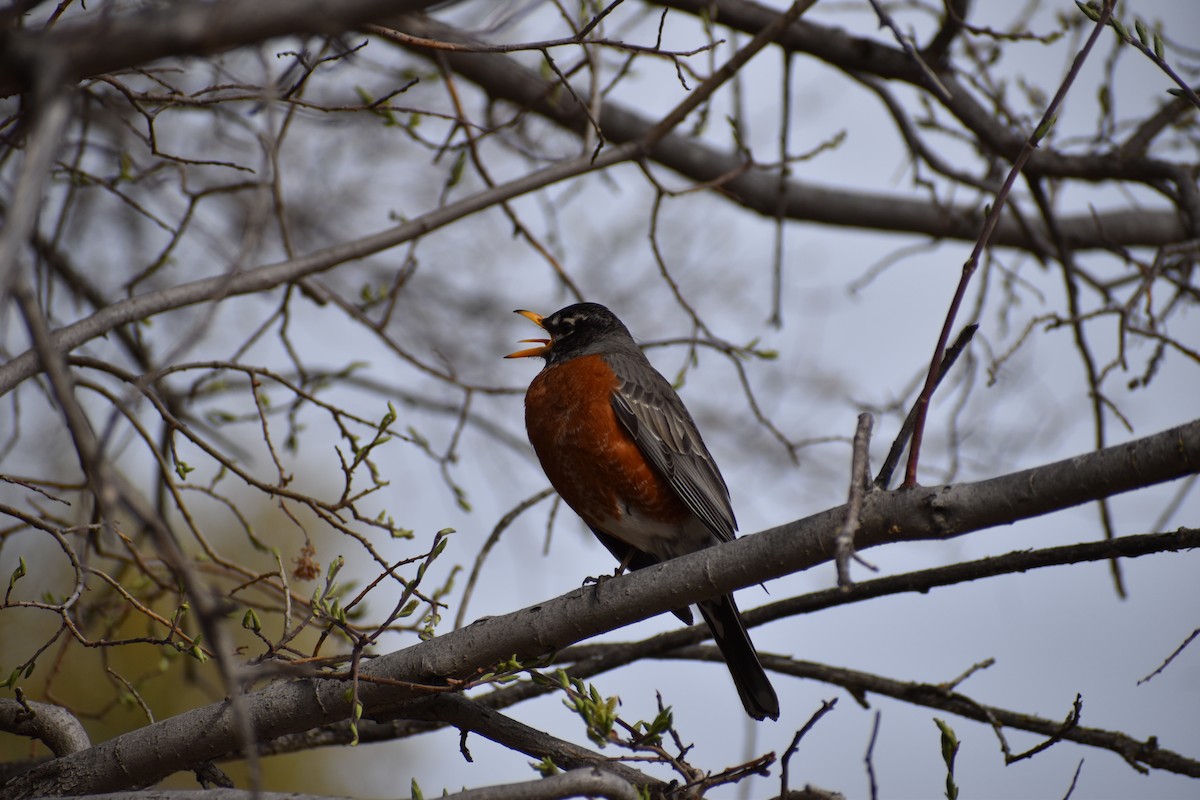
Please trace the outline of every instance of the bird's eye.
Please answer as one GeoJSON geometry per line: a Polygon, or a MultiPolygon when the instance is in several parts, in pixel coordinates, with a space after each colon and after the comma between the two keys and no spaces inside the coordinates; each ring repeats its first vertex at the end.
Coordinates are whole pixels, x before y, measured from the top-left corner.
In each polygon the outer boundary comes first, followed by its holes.
{"type": "Polygon", "coordinates": [[[560,338],[565,337],[573,333],[576,326],[576,319],[573,317],[566,317],[559,322],[558,329],[558,337],[560,338]]]}

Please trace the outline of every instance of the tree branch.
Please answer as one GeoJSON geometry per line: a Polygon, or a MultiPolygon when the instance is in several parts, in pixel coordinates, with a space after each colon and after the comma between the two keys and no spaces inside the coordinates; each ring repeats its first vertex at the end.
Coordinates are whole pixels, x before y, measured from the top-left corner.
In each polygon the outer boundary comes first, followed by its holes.
{"type": "MultiPolygon", "coordinates": [[[[1176,532],[1136,535],[1031,551],[1018,551],[982,559],[864,581],[848,588],[836,587],[774,602],[741,613],[748,627],[872,598],[911,592],[924,594],[935,588],[1042,568],[1200,548],[1200,529],[1182,529],[1176,532]]],[[[419,711],[404,710],[404,720],[359,725],[360,742],[376,742],[408,737],[450,724],[475,731],[486,737],[537,758],[549,756],[561,766],[576,767],[597,762],[586,760],[588,751],[566,744],[499,714],[499,710],[549,692],[550,688],[534,682],[521,682],[470,700],[445,694],[415,704],[419,711]],[[472,712],[454,715],[455,703],[471,704],[472,712]],[[472,726],[459,717],[487,721],[472,726]],[[425,706],[438,711],[426,714],[425,706]]],[[[703,626],[686,626],[636,642],[587,644],[570,647],[556,654],[555,663],[574,664],[567,669],[571,677],[586,680],[633,662],[657,658],[710,658],[710,648],[695,647],[711,635],[703,626]]],[[[810,662],[772,657],[771,667],[785,673],[834,683],[855,691],[871,688],[854,676],[866,675],[810,662]]],[[[326,726],[319,731],[271,740],[265,751],[274,754],[349,743],[349,730],[326,726]]],[[[1144,764],[1187,774],[1195,761],[1157,747],[1143,749],[1154,754],[1144,764]]],[[[1133,740],[1113,732],[1099,731],[1095,741],[1078,738],[1078,742],[1123,752],[1134,751],[1133,740]],[[1118,749],[1095,742],[1120,742],[1118,749]]],[[[1010,727],[1045,732],[1040,718],[1011,713],[1003,723],[1010,727]],[[1024,728],[1024,720],[1037,721],[1033,728],[1024,728]]],[[[884,690],[880,692],[917,705],[929,706],[925,695],[884,690]]],[[[876,688],[907,684],[880,677],[876,688]]],[[[930,706],[954,712],[949,705],[930,706]]]]}
{"type": "MultiPolygon", "coordinates": [[[[1160,747],[1155,737],[1139,741],[1121,732],[1074,725],[1066,731],[1062,721],[985,705],[940,684],[900,681],[854,670],[764,654],[762,660],[765,667],[776,672],[810,680],[817,680],[841,686],[858,696],[869,693],[890,697],[916,705],[945,711],[986,724],[1012,728],[1050,736],[1117,753],[1138,770],[1145,771],[1141,764],[1182,775],[1200,778],[1200,761],[1160,747]]],[[[693,646],[663,654],[668,657],[717,661],[721,656],[714,646],[693,646]]]]}
{"type": "Polygon", "coordinates": [[[540,760],[547,758],[562,769],[602,768],[630,784],[658,791],[666,788],[664,783],[626,764],[570,742],[563,740],[504,715],[488,705],[461,695],[439,695],[420,701],[405,709],[404,720],[425,720],[450,725],[464,732],[470,731],[502,746],[540,760]]]}
{"type": "MultiPolygon", "coordinates": [[[[780,184],[778,169],[749,164],[741,151],[725,152],[682,134],[670,134],[649,150],[649,158],[697,183],[707,184],[728,198],[764,216],[894,232],[917,233],[941,239],[975,241],[985,218],[982,209],[969,205],[935,207],[927,199],[847,190],[791,179],[780,184]]],[[[558,91],[559,86],[501,54],[431,50],[400,39],[397,44],[425,57],[441,61],[491,96],[530,110],[581,136],[591,127],[587,106],[570,93],[558,91]]],[[[1060,227],[1076,249],[1169,244],[1188,237],[1185,229],[1174,211],[1119,211],[1064,218],[1060,227]]],[[[607,99],[597,120],[607,143],[633,142],[655,128],[655,123],[607,99]]],[[[1035,226],[1032,232],[1011,213],[1001,219],[992,238],[992,244],[1039,252],[1048,238],[1047,232],[1035,226]]],[[[407,33],[429,39],[459,43],[473,41],[454,27],[425,16],[409,16],[395,21],[407,33]]],[[[753,32],[764,19],[774,18],[776,11],[766,9],[749,19],[720,17],[721,23],[753,32]]],[[[1091,167],[1082,174],[1069,176],[1093,180],[1091,167]]],[[[786,47],[790,37],[786,35],[777,43],[786,47]]]]}
{"type": "MultiPolygon", "coordinates": [[[[888,80],[897,80],[925,90],[927,80],[918,65],[900,48],[891,47],[876,40],[853,36],[844,30],[804,20],[791,24],[778,41],[778,45],[791,52],[808,54],[848,73],[863,72],[888,80]]],[[[1176,166],[1168,162],[1148,158],[1118,159],[1108,152],[1069,156],[1044,147],[1030,158],[1026,171],[1030,174],[1095,181],[1110,180],[1131,180],[1145,182],[1177,179],[1176,166]]],[[[991,110],[978,102],[971,91],[949,70],[941,69],[937,75],[950,93],[944,107],[995,154],[1011,162],[1024,146],[1028,133],[1009,126],[991,110]]],[[[749,0],[651,0],[656,4],[680,10],[699,17],[717,19],[721,25],[740,31],[755,31],[776,12],[768,6],[749,0]]]]}
{"type": "MultiPolygon", "coordinates": [[[[404,703],[448,688],[514,656],[527,662],[581,640],[690,603],[827,562],[833,557],[835,537],[847,509],[843,505],[763,532],[588,587],[510,614],[480,620],[462,629],[369,661],[364,665],[359,696],[367,716],[397,714],[404,703]]],[[[946,539],[1178,478],[1200,470],[1200,424],[1199,420],[1137,440],[1066,460],[975,483],[874,493],[865,497],[856,542],[859,548],[905,540],[946,539]]],[[[2,788],[0,800],[16,800],[37,795],[115,791],[139,782],[149,783],[237,750],[238,742],[234,717],[227,702],[189,711],[113,739],[85,751],[35,767],[2,788]]],[[[259,738],[274,738],[350,717],[351,710],[342,681],[314,677],[269,687],[239,698],[259,738]]]]}
{"type": "MultiPolygon", "coordinates": [[[[611,772],[593,768],[574,770],[532,781],[479,788],[438,796],[445,800],[555,800],[574,797],[602,797],[611,800],[638,800],[638,793],[631,784],[611,772]]],[[[228,788],[201,790],[158,789],[130,792],[116,792],[65,798],[62,800],[339,800],[335,797],[297,793],[257,792],[228,788]]]]}
{"type": "Polygon", "coordinates": [[[31,701],[0,698],[0,729],[9,733],[39,739],[58,757],[85,750],[92,745],[86,731],[77,718],[66,709],[56,705],[31,701]]]}
{"type": "MultiPolygon", "coordinates": [[[[222,275],[154,292],[105,308],[80,321],[54,332],[52,346],[63,353],[120,325],[172,309],[225,297],[265,291],[354,259],[360,258],[421,236],[475,212],[561,180],[617,164],[653,151],[690,112],[720,87],[815,0],[797,0],[784,14],[777,14],[756,33],[756,37],[732,55],[716,72],[637,138],[595,156],[585,156],[547,167],[439,208],[415,220],[363,239],[322,250],[308,256],[229,275],[222,275]]],[[[37,354],[31,349],[0,367],[0,397],[37,372],[37,354]]]]}
{"type": "Polygon", "coordinates": [[[74,80],[143,65],[167,57],[212,54],[286,35],[335,35],[381,17],[424,9],[438,0],[224,0],[218,7],[208,2],[174,2],[166,6],[122,14],[92,12],[49,29],[13,28],[0,35],[0,96],[8,96],[28,89],[48,58],[52,58],[63,77],[74,80]]]}

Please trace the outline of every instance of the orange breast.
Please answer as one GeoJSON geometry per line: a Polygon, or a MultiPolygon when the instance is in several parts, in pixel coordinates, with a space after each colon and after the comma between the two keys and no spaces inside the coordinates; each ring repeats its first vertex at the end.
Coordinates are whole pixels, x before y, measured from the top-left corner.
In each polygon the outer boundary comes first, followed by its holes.
{"type": "Polygon", "coordinates": [[[635,441],[618,421],[609,400],[617,382],[601,356],[583,356],[542,371],[531,384],[526,396],[526,422],[529,438],[549,479],[564,501],[590,525],[626,540],[631,539],[612,524],[632,514],[673,525],[687,519],[689,510],[667,482],[645,461],[635,441]]]}

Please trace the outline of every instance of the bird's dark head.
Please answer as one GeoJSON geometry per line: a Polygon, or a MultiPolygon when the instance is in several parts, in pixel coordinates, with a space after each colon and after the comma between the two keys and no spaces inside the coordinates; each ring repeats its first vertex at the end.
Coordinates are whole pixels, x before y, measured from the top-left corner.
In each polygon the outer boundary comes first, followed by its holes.
{"type": "Polygon", "coordinates": [[[516,312],[538,325],[549,334],[550,339],[529,339],[521,341],[535,343],[539,346],[512,353],[505,358],[519,358],[537,356],[544,357],[548,365],[559,363],[584,355],[609,353],[637,347],[625,325],[605,306],[595,303],[579,303],[568,306],[545,317],[530,311],[520,310],[516,312]]]}

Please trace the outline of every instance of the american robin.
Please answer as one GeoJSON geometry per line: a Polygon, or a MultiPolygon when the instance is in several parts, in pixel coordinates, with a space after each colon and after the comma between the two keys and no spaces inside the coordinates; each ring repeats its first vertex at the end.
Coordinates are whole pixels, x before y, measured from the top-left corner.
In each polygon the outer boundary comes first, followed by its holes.
{"type": "MultiPolygon", "coordinates": [[[[623,567],[638,569],[734,539],[736,526],[727,487],[686,408],[666,379],[650,364],[623,323],[603,305],[582,302],[562,309],[545,318],[531,311],[516,311],[547,331],[550,339],[527,339],[538,346],[510,354],[508,358],[543,356],[546,365],[532,382],[525,397],[528,436],[548,478],[563,500],[579,515],[623,567]]],[[[779,702],[752,644],[731,595],[700,602],[698,607],[724,657],[747,713],[757,720],[778,718],[779,702]]],[[[691,612],[682,609],[675,614],[690,624],[691,612]]]]}

